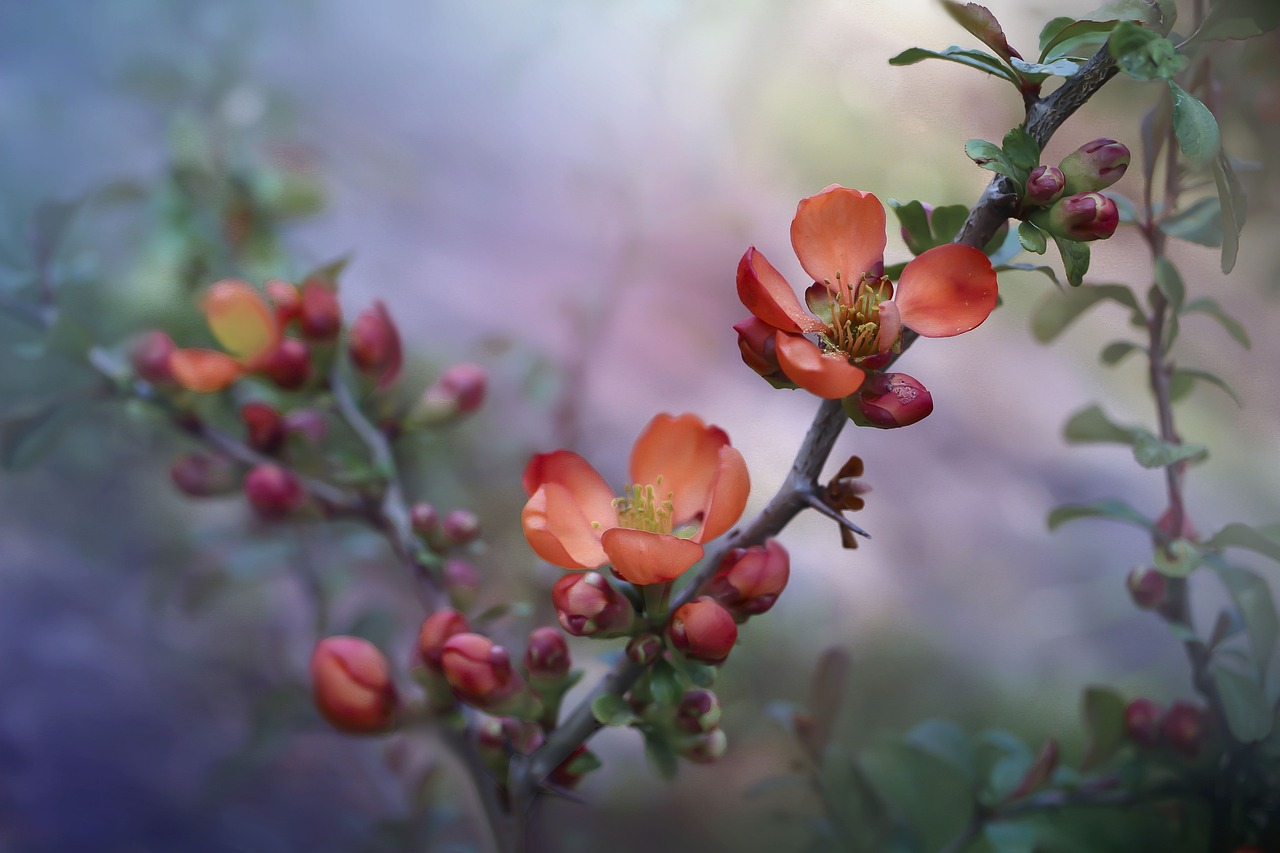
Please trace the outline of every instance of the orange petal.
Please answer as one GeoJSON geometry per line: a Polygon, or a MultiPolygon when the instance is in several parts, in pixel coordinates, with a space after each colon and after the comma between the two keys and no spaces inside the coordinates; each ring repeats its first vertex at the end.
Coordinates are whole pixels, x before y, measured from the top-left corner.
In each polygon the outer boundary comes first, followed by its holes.
{"type": "Polygon", "coordinates": [[[211,393],[223,390],[237,380],[242,374],[242,368],[237,361],[224,353],[212,350],[193,348],[174,350],[169,357],[169,369],[175,381],[184,388],[200,393],[211,393]]]}
{"type": "Polygon", "coordinates": [[[886,219],[883,207],[874,195],[834,185],[801,201],[791,227],[792,244],[805,271],[817,282],[830,282],[834,287],[837,271],[850,286],[856,286],[862,275],[883,259],[886,219]]]}
{"type": "Polygon", "coordinates": [[[702,557],[703,549],[700,544],[670,535],[623,528],[616,528],[605,532],[602,544],[616,573],[631,584],[642,585],[668,582],[680,576],[702,557]]]}
{"type": "Polygon", "coordinates": [[[613,502],[616,494],[596,470],[587,461],[577,454],[566,450],[559,450],[551,453],[535,455],[528,463],[522,477],[523,486],[527,494],[531,495],[544,484],[555,483],[566,489],[588,519],[600,523],[603,529],[616,525],[617,513],[613,502]]]}
{"type": "Polygon", "coordinates": [[[977,249],[957,244],[948,244],[930,249],[908,263],[902,275],[893,301],[897,304],[902,324],[927,337],[947,337],[967,332],[982,323],[995,307],[998,293],[997,278],[986,255],[977,249]]]}
{"type": "Polygon", "coordinates": [[[805,311],[791,287],[783,277],[759,251],[752,247],[745,252],[737,269],[737,290],[741,302],[757,317],[775,328],[790,332],[817,331],[825,326],[805,311]]]}
{"type": "Polygon", "coordinates": [[[278,343],[280,332],[274,313],[255,288],[243,281],[228,279],[216,283],[209,287],[202,301],[202,307],[214,336],[227,351],[243,361],[252,361],[268,352],[278,343]]]}
{"type": "Polygon", "coordinates": [[[750,482],[745,460],[736,448],[725,446],[720,449],[717,473],[701,530],[693,539],[699,542],[707,542],[729,530],[739,519],[745,507],[750,488],[750,482]]]}
{"type": "Polygon", "coordinates": [[[802,388],[818,396],[828,399],[841,399],[858,390],[866,376],[863,370],[850,364],[845,356],[839,353],[825,354],[812,342],[801,336],[779,332],[776,337],[776,349],[779,362],[786,376],[802,388]]]}
{"type": "Polygon", "coordinates": [[[654,417],[638,437],[633,448],[630,464],[631,483],[643,485],[655,485],[660,501],[670,494],[673,506],[673,522],[676,527],[700,520],[710,500],[718,469],[720,449],[729,444],[728,436],[718,427],[706,425],[700,418],[691,414],[676,416],[664,413],[654,417]]]}
{"type": "Polygon", "coordinates": [[[609,561],[600,544],[601,533],[607,528],[593,526],[568,489],[556,483],[546,483],[535,491],[524,507],[521,518],[523,531],[530,546],[541,558],[555,565],[570,569],[596,568],[609,561]]]}
{"type": "Polygon", "coordinates": [[[897,304],[892,299],[878,304],[879,331],[877,341],[877,348],[879,353],[885,353],[889,351],[897,340],[901,332],[902,322],[897,304]]]}

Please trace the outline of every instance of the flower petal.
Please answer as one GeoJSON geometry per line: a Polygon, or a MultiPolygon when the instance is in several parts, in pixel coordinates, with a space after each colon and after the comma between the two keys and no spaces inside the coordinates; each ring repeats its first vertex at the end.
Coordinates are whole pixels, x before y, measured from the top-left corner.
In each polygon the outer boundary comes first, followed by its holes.
{"type": "Polygon", "coordinates": [[[791,287],[783,277],[759,251],[752,247],[745,252],[737,269],[737,289],[740,300],[753,314],[775,328],[793,332],[816,331],[823,328],[822,324],[805,311],[791,287]]]}
{"type": "Polygon", "coordinates": [[[729,444],[728,436],[718,427],[707,425],[692,413],[675,416],[663,413],[654,417],[638,437],[633,448],[629,469],[632,484],[655,485],[660,501],[670,494],[673,507],[673,522],[676,527],[700,520],[710,502],[714,482],[718,474],[720,449],[729,444]]]}
{"type": "Polygon", "coordinates": [[[698,543],[670,535],[623,528],[616,528],[606,532],[601,543],[616,573],[631,584],[642,585],[668,582],[680,576],[702,557],[704,548],[698,543]]]}
{"type": "Polygon", "coordinates": [[[701,529],[693,538],[696,542],[707,542],[729,530],[739,519],[745,507],[750,488],[750,482],[746,463],[740,451],[730,446],[725,446],[719,449],[718,469],[711,491],[710,499],[704,513],[704,519],[701,529]]]}
{"type": "Polygon", "coordinates": [[[841,399],[858,390],[866,376],[863,370],[850,364],[845,356],[839,353],[825,354],[812,342],[801,336],[778,332],[776,338],[776,349],[779,361],[785,375],[802,388],[818,396],[828,399],[841,399]]]}
{"type": "Polygon", "coordinates": [[[817,282],[830,282],[834,287],[837,271],[850,286],[856,286],[864,273],[882,261],[886,240],[885,231],[886,219],[883,207],[874,195],[832,185],[817,194],[801,200],[791,227],[792,244],[803,268],[817,282]]]}
{"type": "Polygon", "coordinates": [[[879,331],[877,341],[877,348],[879,353],[884,353],[889,351],[897,340],[901,332],[902,322],[897,304],[892,299],[878,304],[879,331]]]}
{"type": "Polygon", "coordinates": [[[252,361],[275,347],[279,340],[280,330],[273,312],[255,288],[241,280],[227,279],[218,282],[209,287],[204,296],[201,305],[211,330],[221,346],[242,361],[252,361]]]}
{"type": "Polygon", "coordinates": [[[538,454],[531,458],[522,476],[522,481],[526,494],[532,495],[538,488],[547,483],[556,483],[567,490],[589,520],[600,523],[603,529],[617,525],[617,513],[614,505],[615,493],[599,473],[582,456],[567,450],[559,450],[551,453],[538,454]]]}
{"type": "Polygon", "coordinates": [[[177,383],[188,390],[200,393],[213,393],[225,389],[242,375],[243,370],[237,361],[224,353],[212,350],[195,348],[175,349],[170,355],[168,363],[170,372],[177,383]]]}
{"type": "Polygon", "coordinates": [[[998,293],[997,278],[986,255],[977,249],[957,244],[948,244],[930,249],[908,263],[901,276],[894,299],[899,311],[902,324],[927,337],[947,337],[969,331],[982,323],[995,307],[998,293]]]}
{"type": "Polygon", "coordinates": [[[521,520],[523,531],[530,546],[541,558],[555,565],[570,569],[585,569],[596,568],[610,561],[599,544],[603,528],[594,526],[568,489],[558,483],[550,482],[539,487],[529,499],[522,511],[521,520]]]}

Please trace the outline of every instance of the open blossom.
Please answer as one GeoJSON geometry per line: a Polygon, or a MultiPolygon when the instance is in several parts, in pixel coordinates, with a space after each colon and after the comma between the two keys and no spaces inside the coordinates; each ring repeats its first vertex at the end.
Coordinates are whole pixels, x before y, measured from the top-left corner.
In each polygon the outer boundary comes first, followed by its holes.
{"type": "Polygon", "coordinates": [[[726,532],[741,517],[750,487],[745,461],[719,427],[705,425],[697,416],[660,414],[650,422],[635,443],[630,460],[630,483],[619,498],[598,472],[578,454],[562,450],[533,457],[524,471],[523,484],[529,497],[522,514],[522,526],[530,546],[543,559],[569,570],[588,570],[611,564],[616,574],[634,584],[662,583],[675,579],[703,556],[702,544],[726,532]]]}
{"type": "Polygon", "coordinates": [[[803,269],[816,283],[805,291],[807,312],[784,277],[752,246],[738,263],[737,282],[738,297],[754,316],[773,329],[776,360],[788,380],[821,397],[838,400],[859,391],[868,370],[883,363],[878,359],[898,347],[903,327],[926,337],[948,337],[968,331],[982,323],[996,306],[997,278],[985,254],[968,246],[951,244],[930,248],[907,264],[896,286],[882,274],[886,223],[884,209],[874,195],[834,185],[801,201],[791,227],[792,244],[803,269]]]}
{"type": "Polygon", "coordinates": [[[201,306],[211,331],[225,352],[201,348],[178,348],[169,355],[169,369],[174,379],[184,388],[201,393],[212,393],[226,388],[247,372],[262,368],[281,340],[281,329],[276,315],[256,289],[244,281],[227,278],[210,286],[202,299],[201,306]]]}

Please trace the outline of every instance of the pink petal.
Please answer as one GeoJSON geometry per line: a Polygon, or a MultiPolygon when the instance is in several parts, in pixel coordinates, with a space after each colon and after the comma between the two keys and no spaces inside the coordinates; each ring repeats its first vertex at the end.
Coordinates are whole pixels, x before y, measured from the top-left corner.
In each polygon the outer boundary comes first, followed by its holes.
{"type": "Polygon", "coordinates": [[[828,399],[841,399],[858,390],[866,376],[863,370],[850,364],[845,356],[839,353],[825,354],[812,342],[801,336],[777,332],[776,347],[779,362],[786,376],[802,388],[818,396],[828,399]]]}
{"type": "Polygon", "coordinates": [[[680,576],[702,557],[703,549],[700,544],[673,536],[623,528],[616,528],[606,533],[602,544],[616,573],[628,582],[639,585],[669,582],[680,576]]]}
{"type": "Polygon", "coordinates": [[[720,447],[718,467],[701,529],[693,538],[698,542],[707,542],[719,536],[731,528],[739,519],[745,507],[750,489],[750,481],[745,461],[740,451],[730,446],[720,447]]]}
{"type": "Polygon", "coordinates": [[[631,483],[642,485],[655,485],[660,501],[670,493],[673,506],[673,520],[676,527],[699,519],[709,502],[718,470],[720,449],[729,444],[728,436],[718,427],[706,425],[700,418],[691,414],[676,416],[664,413],[655,416],[634,443],[630,464],[631,483]],[[663,479],[660,487],[656,482],[659,476],[663,479]]]}
{"type": "Polygon", "coordinates": [[[930,249],[911,261],[903,271],[894,299],[900,314],[902,324],[927,337],[945,337],[964,333],[981,324],[994,309],[998,295],[997,278],[988,258],[979,250],[958,244],[948,244],[930,249]]]}
{"type": "Polygon", "coordinates": [[[616,522],[616,510],[613,503],[616,494],[598,472],[578,454],[565,450],[559,450],[549,453],[536,455],[530,459],[522,476],[522,483],[527,495],[531,495],[544,484],[555,483],[565,488],[573,497],[585,516],[606,526],[613,526],[616,522]]]}
{"type": "Polygon", "coordinates": [[[817,282],[828,282],[835,287],[837,271],[845,282],[855,287],[863,274],[882,261],[886,238],[885,233],[886,219],[883,207],[874,195],[834,185],[801,201],[791,227],[792,243],[803,268],[817,282]]]}
{"type": "Polygon", "coordinates": [[[816,331],[823,326],[804,310],[790,285],[760,252],[751,246],[744,254],[737,269],[737,288],[740,301],[756,316],[775,328],[793,332],[816,331]]]}
{"type": "Polygon", "coordinates": [[[599,542],[606,529],[601,526],[594,526],[567,488],[551,481],[536,490],[524,507],[521,518],[522,527],[529,545],[541,558],[555,565],[570,569],[596,568],[609,561],[599,542]]]}

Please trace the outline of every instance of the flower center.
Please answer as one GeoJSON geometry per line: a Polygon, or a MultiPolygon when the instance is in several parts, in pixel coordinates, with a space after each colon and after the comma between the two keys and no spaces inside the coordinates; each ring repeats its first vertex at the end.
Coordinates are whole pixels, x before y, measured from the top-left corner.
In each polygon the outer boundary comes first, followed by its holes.
{"type": "Polygon", "coordinates": [[[653,485],[628,484],[624,489],[623,496],[613,499],[613,505],[618,514],[618,522],[620,527],[661,534],[673,534],[673,493],[667,492],[660,498],[663,477],[659,476],[653,485]]]}
{"type": "Polygon", "coordinates": [[[887,277],[864,274],[859,282],[851,284],[837,271],[834,286],[830,280],[825,281],[830,299],[830,334],[822,336],[829,349],[843,353],[854,361],[878,354],[880,327],[878,305],[892,297],[893,286],[887,277]]]}

